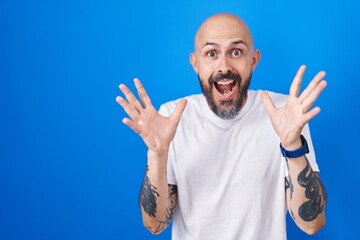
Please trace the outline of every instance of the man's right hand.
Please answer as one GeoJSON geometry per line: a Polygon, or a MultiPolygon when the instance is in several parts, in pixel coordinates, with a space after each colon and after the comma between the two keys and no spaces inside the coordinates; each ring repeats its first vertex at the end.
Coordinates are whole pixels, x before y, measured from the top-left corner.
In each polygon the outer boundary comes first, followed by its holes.
{"type": "Polygon", "coordinates": [[[116,96],[116,101],[121,105],[130,118],[124,118],[123,123],[139,134],[147,146],[150,153],[157,155],[167,154],[170,143],[175,136],[176,130],[183,112],[186,106],[187,101],[183,99],[179,102],[173,113],[168,117],[161,116],[153,106],[149,97],[139,79],[134,78],[134,82],[141,102],[141,104],[136,98],[132,92],[124,84],[120,84],[119,88],[125,96],[126,100],[120,96],[116,96]]]}

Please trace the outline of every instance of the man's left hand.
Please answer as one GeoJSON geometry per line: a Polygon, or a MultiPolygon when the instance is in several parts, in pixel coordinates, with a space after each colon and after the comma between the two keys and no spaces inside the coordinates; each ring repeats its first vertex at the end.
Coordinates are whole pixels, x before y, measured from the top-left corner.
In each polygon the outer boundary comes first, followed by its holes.
{"type": "Polygon", "coordinates": [[[291,85],[288,101],[284,107],[278,108],[274,105],[268,93],[263,91],[262,95],[262,99],[273,126],[279,137],[283,147],[288,150],[294,150],[299,148],[302,145],[300,137],[303,127],[320,112],[320,107],[311,108],[328,83],[323,79],[326,74],[324,71],[319,72],[312,80],[304,91],[300,95],[301,82],[307,66],[303,65],[299,69],[291,85]]]}

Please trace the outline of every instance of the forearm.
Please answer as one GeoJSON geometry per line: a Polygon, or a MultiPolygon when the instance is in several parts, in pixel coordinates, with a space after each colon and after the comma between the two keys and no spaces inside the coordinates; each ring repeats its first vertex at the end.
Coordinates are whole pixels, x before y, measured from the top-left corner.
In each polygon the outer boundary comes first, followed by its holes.
{"type": "Polygon", "coordinates": [[[289,175],[286,181],[287,183],[287,191],[286,191],[288,202],[288,206],[291,216],[299,227],[308,234],[314,234],[322,228],[325,223],[325,216],[326,194],[325,189],[317,173],[313,171],[305,155],[295,159],[288,159],[289,175]]]}
{"type": "Polygon", "coordinates": [[[154,234],[159,234],[168,226],[175,210],[177,191],[176,186],[172,186],[168,185],[166,173],[167,153],[162,155],[153,154],[150,150],[148,153],[148,163],[146,172],[140,194],[139,200],[144,226],[154,234]]]}

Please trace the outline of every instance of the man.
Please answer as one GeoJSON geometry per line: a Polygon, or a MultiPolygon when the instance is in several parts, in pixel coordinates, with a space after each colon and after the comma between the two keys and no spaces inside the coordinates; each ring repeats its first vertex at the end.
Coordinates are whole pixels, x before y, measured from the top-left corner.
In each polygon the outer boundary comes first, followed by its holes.
{"type": "Polygon", "coordinates": [[[173,218],[172,238],[184,240],[189,239],[240,239],[244,240],[255,239],[261,240],[270,239],[279,240],[286,239],[286,209],[288,209],[296,224],[308,234],[315,234],[325,223],[325,213],[326,193],[320,180],[309,130],[307,123],[320,112],[320,108],[312,106],[326,85],[325,72],[319,72],[304,91],[300,95],[300,88],[305,66],[300,67],[291,85],[289,96],[265,91],[248,90],[252,73],[260,59],[260,51],[254,49],[253,39],[247,25],[238,17],[225,13],[212,16],[201,25],[195,36],[195,51],[190,56],[190,61],[199,79],[203,94],[189,96],[183,99],[170,102],[161,106],[159,113],[155,110],[148,95],[138,79],[134,80],[140,99],[140,103],[125,85],[121,84],[120,88],[127,100],[119,96],[116,100],[131,118],[124,118],[123,122],[141,136],[148,148],[148,164],[139,200],[144,224],[152,233],[158,234],[165,229],[173,218]]]}

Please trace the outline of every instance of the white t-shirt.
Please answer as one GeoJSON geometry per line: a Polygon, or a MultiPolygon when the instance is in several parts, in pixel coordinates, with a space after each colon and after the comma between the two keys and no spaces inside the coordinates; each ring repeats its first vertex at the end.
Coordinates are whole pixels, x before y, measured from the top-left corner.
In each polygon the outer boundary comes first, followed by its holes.
{"type": "MultiPolygon", "coordinates": [[[[285,178],[288,174],[286,163],[281,154],[279,146],[280,141],[272,126],[261,99],[261,91],[249,90],[247,101],[243,108],[235,118],[230,120],[224,120],[216,116],[209,107],[205,98],[202,94],[186,97],[188,103],[180,121],[176,134],[170,146],[167,175],[169,184],[178,185],[178,204],[174,215],[172,229],[172,240],[286,240],[286,217],[285,178]]],[[[308,125],[302,131],[308,143],[310,152],[307,156],[314,171],[318,171],[308,125]]],[[[274,104],[279,107],[285,105],[287,99],[286,95],[269,92],[274,104]]],[[[165,116],[170,115],[174,110],[178,100],[162,105],[159,112],[165,116]]]]}

